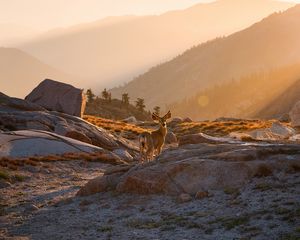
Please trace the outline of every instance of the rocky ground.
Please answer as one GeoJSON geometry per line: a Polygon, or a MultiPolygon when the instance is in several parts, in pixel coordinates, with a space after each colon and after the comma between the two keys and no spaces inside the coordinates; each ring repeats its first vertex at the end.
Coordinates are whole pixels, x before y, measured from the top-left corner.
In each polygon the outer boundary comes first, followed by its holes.
{"type": "MultiPolygon", "coordinates": [[[[86,182],[112,169],[112,165],[102,163],[74,160],[68,161],[43,162],[36,166],[23,166],[17,171],[8,170],[15,180],[5,187],[2,180],[1,197],[1,208],[0,239],[169,239],[300,239],[300,181],[299,166],[294,164],[281,171],[276,170],[271,171],[264,169],[254,177],[249,179],[246,184],[239,187],[227,187],[217,190],[209,190],[202,196],[191,195],[190,199],[181,198],[177,195],[170,196],[147,194],[121,193],[116,190],[108,191],[84,197],[74,196],[86,182]]],[[[217,159],[212,153],[212,148],[226,151],[223,157],[228,156],[233,160],[226,152],[231,153],[233,148],[241,149],[240,145],[234,143],[229,146],[216,144],[186,145],[185,150],[194,149],[190,154],[198,154],[202,148],[202,154],[217,159]]],[[[291,151],[283,152],[270,152],[266,147],[266,152],[270,155],[267,159],[281,158],[285,161],[298,158],[298,152],[290,146],[291,151]]],[[[166,156],[166,163],[170,157],[178,154],[176,149],[168,149],[162,156],[166,156]]],[[[248,154],[257,155],[261,148],[252,146],[248,154]]],[[[165,163],[161,162],[138,167],[143,169],[165,163]]],[[[250,161],[249,157],[237,155],[236,157],[250,161]]]]}
{"type": "MultiPolygon", "coordinates": [[[[95,162],[90,162],[78,160],[67,161],[40,162],[38,165],[26,165],[14,171],[7,169],[1,171],[0,187],[0,220],[0,239],[10,239],[10,236],[19,236],[24,235],[29,237],[33,233],[25,234],[13,232],[20,226],[29,221],[42,212],[47,209],[54,209],[62,203],[73,202],[72,198],[81,186],[89,180],[101,174],[112,165],[95,162]]],[[[47,239],[57,239],[51,238],[50,233],[44,234],[47,239]]],[[[44,227],[49,223],[45,218],[44,227]]],[[[18,237],[12,237],[12,239],[18,239],[18,237]]],[[[41,239],[39,237],[33,239],[41,239]]]]}
{"type": "Polygon", "coordinates": [[[49,111],[34,103],[0,94],[0,239],[146,239],[284,239],[289,240],[300,239],[300,135],[294,120],[300,118],[300,114],[296,112],[291,124],[286,122],[255,120],[229,119],[224,118],[214,121],[194,122],[190,119],[173,118],[168,124],[169,128],[163,153],[154,162],[138,164],[138,134],[142,131],[156,128],[158,124],[151,122],[127,122],[107,120],[91,116],[84,116],[86,120],[54,111],[49,111]]]}

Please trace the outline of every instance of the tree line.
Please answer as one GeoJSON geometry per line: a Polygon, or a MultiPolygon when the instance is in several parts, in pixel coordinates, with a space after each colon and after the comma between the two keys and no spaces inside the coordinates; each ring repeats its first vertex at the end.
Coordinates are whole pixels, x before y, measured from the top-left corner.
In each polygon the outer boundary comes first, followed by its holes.
{"type": "MultiPolygon", "coordinates": [[[[144,112],[146,107],[145,102],[146,101],[142,98],[137,98],[135,101],[135,106],[140,112],[144,112]]],[[[95,95],[91,89],[87,89],[86,94],[88,104],[89,103],[91,103],[95,101],[95,99],[99,98],[99,97],[95,95]]],[[[110,92],[108,92],[106,88],[101,92],[101,98],[108,102],[111,102],[112,100],[112,96],[110,92]]],[[[130,101],[129,103],[130,98],[128,93],[124,93],[122,94],[122,98],[121,100],[125,107],[128,107],[130,103],[130,101]]],[[[158,115],[160,115],[160,110],[162,109],[158,106],[156,106],[153,108],[153,112],[158,115]]]]}

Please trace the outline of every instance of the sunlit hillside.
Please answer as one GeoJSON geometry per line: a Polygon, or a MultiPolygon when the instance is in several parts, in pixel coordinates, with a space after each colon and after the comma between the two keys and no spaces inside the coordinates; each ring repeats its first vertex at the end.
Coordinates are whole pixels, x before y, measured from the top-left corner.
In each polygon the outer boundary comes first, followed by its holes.
{"type": "Polygon", "coordinates": [[[140,16],[114,17],[90,23],[50,32],[21,46],[17,46],[48,64],[86,80],[82,82],[82,87],[90,87],[99,92],[105,87],[113,87],[129,81],[134,77],[142,73],[152,66],[165,61],[179,54],[192,46],[216,37],[227,35],[244,28],[260,20],[266,16],[278,10],[284,10],[294,4],[267,0],[241,0],[237,1],[227,0],[222,0],[215,2],[196,5],[188,9],[169,12],[156,16],[140,16]]]}
{"type": "Polygon", "coordinates": [[[288,114],[295,104],[296,102],[300,101],[300,77],[299,77],[296,82],[295,82],[282,92],[278,95],[269,101],[266,101],[263,108],[259,109],[253,116],[257,118],[266,118],[268,119],[273,118],[277,118],[284,115],[284,114],[288,114]]]}
{"type": "Polygon", "coordinates": [[[152,69],[121,88],[113,89],[112,94],[119,95],[125,92],[129,93],[133,98],[139,97],[143,97],[148,107],[150,108],[156,105],[164,107],[171,103],[192,97],[200,91],[218,84],[234,79],[238,79],[243,76],[254,74],[261,71],[267,71],[300,62],[300,32],[298,31],[300,24],[300,4],[282,13],[276,13],[244,30],[224,38],[219,38],[192,48],[171,61],[165,63],[152,68],[152,69]]]}
{"type": "Polygon", "coordinates": [[[180,116],[189,116],[195,119],[214,119],[222,116],[227,117],[248,118],[255,117],[259,118],[264,117],[279,117],[285,113],[288,113],[295,102],[300,99],[297,95],[299,88],[295,88],[294,84],[300,77],[300,64],[267,71],[262,71],[248,75],[239,79],[232,79],[225,83],[214,86],[201,91],[194,96],[173,104],[168,105],[167,109],[171,109],[174,114],[180,116]],[[292,99],[288,101],[284,98],[279,96],[284,92],[287,94],[291,94],[291,89],[295,89],[292,99]],[[282,107],[279,109],[278,103],[274,104],[273,110],[270,110],[269,103],[273,101],[275,98],[279,98],[277,102],[281,102],[282,107]]]}
{"type": "Polygon", "coordinates": [[[44,63],[32,56],[20,50],[12,48],[0,48],[0,91],[12,95],[10,96],[24,97],[31,92],[34,87],[38,85],[41,81],[47,78],[56,79],[67,82],[73,81],[75,84],[78,83],[78,79],[73,76],[67,74],[48,65],[44,63]]]}

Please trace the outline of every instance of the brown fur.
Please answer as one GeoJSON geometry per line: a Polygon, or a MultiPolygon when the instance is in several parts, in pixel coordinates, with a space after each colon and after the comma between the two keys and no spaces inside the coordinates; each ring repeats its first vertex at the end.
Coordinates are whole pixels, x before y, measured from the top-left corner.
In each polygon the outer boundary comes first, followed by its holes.
{"type": "Polygon", "coordinates": [[[172,117],[171,116],[170,110],[165,116],[161,117],[160,117],[153,113],[151,118],[155,121],[158,121],[159,125],[158,129],[151,132],[145,132],[141,134],[139,138],[140,148],[141,161],[152,161],[154,153],[157,157],[161,152],[165,141],[165,137],[167,133],[167,131],[166,120],[172,117]]]}

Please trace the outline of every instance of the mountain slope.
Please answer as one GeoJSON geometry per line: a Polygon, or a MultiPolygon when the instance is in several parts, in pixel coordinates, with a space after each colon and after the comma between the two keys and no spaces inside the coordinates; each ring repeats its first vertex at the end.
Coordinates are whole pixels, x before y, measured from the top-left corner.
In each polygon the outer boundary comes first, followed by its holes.
{"type": "Polygon", "coordinates": [[[92,23],[75,26],[71,28],[52,32],[20,47],[24,50],[50,65],[87,80],[83,82],[83,86],[93,87],[97,85],[100,92],[100,87],[111,87],[132,79],[136,75],[140,74],[153,65],[167,60],[194,45],[215,37],[229,34],[246,27],[275,11],[282,10],[292,6],[292,4],[267,0],[221,0],[216,2],[205,4],[199,4],[185,10],[173,11],[157,16],[149,16],[137,17],[131,16],[110,18],[92,23]]]}
{"type": "Polygon", "coordinates": [[[254,114],[252,116],[267,119],[277,118],[283,116],[284,114],[288,114],[295,104],[296,102],[300,101],[300,80],[298,80],[292,85],[282,93],[267,104],[261,109],[254,114]]]}
{"type": "Polygon", "coordinates": [[[195,120],[212,120],[221,117],[246,118],[280,117],[282,112],[288,111],[287,105],[292,105],[296,98],[300,88],[296,91],[292,90],[293,85],[300,77],[300,64],[288,66],[269,71],[254,73],[237,80],[233,80],[204,90],[199,92],[194,96],[173,104],[168,105],[167,107],[174,115],[183,117],[188,116],[195,120]],[[293,93],[290,101],[286,101],[286,97],[280,97],[284,92],[286,96],[289,92],[293,93]]]}
{"type": "Polygon", "coordinates": [[[113,95],[118,96],[124,92],[128,93],[133,98],[140,97],[145,99],[148,107],[159,105],[163,107],[167,104],[187,98],[191,97],[201,90],[219,83],[263,70],[267,70],[281,66],[289,65],[300,62],[300,34],[299,30],[300,24],[300,5],[298,5],[282,13],[273,14],[260,22],[244,30],[224,38],[220,38],[195,47],[185,52],[185,53],[166,63],[153,68],[143,75],[137,78],[123,87],[111,90],[113,95]]]}
{"type": "Polygon", "coordinates": [[[0,48],[0,91],[11,96],[18,97],[24,97],[39,83],[46,78],[50,78],[66,82],[71,82],[78,83],[77,79],[74,78],[48,65],[43,63],[35,58],[24,52],[17,49],[11,48],[0,48]]]}

